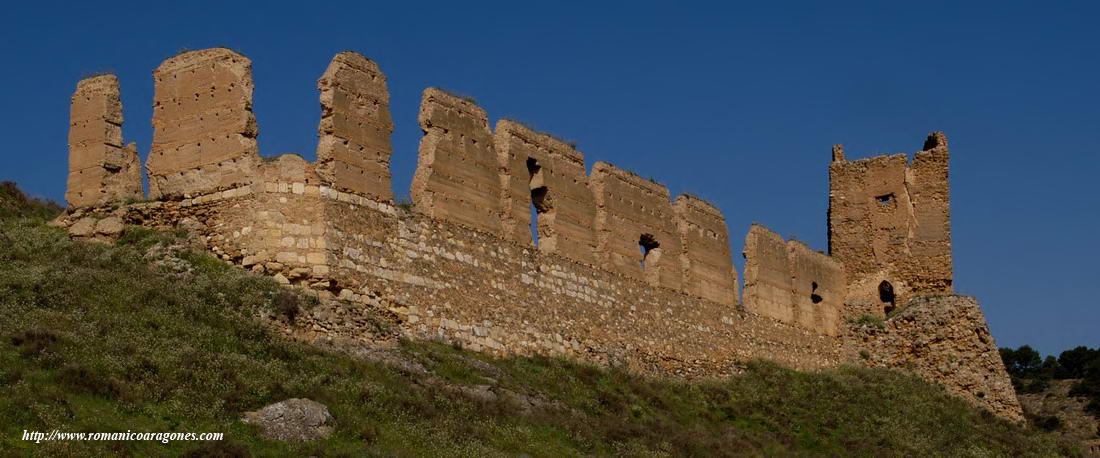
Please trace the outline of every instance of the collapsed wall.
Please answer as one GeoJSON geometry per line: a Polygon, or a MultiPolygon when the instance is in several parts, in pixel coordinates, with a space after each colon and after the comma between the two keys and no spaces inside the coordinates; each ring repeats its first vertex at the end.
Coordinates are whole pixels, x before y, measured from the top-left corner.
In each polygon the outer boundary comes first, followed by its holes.
{"type": "Polygon", "coordinates": [[[674,207],[677,217],[682,250],[683,278],[683,288],[684,292],[725,305],[736,305],[738,301],[738,283],[737,272],[732,263],[731,250],[725,218],[717,207],[695,196],[682,195],[676,198],[674,207]]]}
{"type": "Polygon", "coordinates": [[[929,135],[922,151],[916,153],[912,165],[905,154],[881,156],[851,161],[845,160],[842,146],[835,146],[830,167],[830,195],[828,219],[830,255],[844,263],[848,273],[848,294],[850,301],[869,305],[880,315],[917,294],[948,293],[952,291],[952,274],[948,186],[948,152],[946,138],[941,131],[929,135]]]}
{"type": "Polygon", "coordinates": [[[754,223],[746,237],[744,255],[746,261],[743,305],[748,311],[828,335],[838,335],[845,298],[845,275],[844,266],[830,257],[812,250],[800,241],[792,240],[784,242],[782,237],[760,225],[754,223]]]}
{"type": "Polygon", "coordinates": [[[355,52],[345,51],[336,55],[318,82],[318,88],[321,92],[322,116],[318,130],[317,171],[324,183],[336,189],[359,193],[383,201],[392,200],[391,181],[389,162],[392,151],[390,138],[393,128],[389,107],[389,96],[385,77],[375,62],[355,52]]]}
{"type": "Polygon", "coordinates": [[[418,120],[424,135],[420,143],[418,165],[412,181],[411,196],[417,210],[433,217],[453,222],[489,233],[500,234],[501,218],[500,204],[501,188],[496,155],[486,112],[471,101],[435,88],[424,90],[418,120]]]}
{"type": "Polygon", "coordinates": [[[65,198],[70,207],[92,207],[130,199],[141,199],[143,195],[140,171],[140,163],[134,142],[124,146],[122,131],[123,118],[118,79],[113,75],[100,75],[80,80],[71,100],[70,125],[68,140],[69,152],[69,171],[65,198]]]}
{"type": "Polygon", "coordinates": [[[501,167],[502,201],[502,237],[523,244],[532,243],[531,218],[533,212],[538,235],[539,250],[589,264],[596,264],[595,205],[586,172],[583,154],[564,142],[549,135],[537,132],[517,122],[505,119],[499,121],[494,132],[494,143],[501,167]]]}
{"type": "Polygon", "coordinates": [[[1022,420],[1021,408],[997,347],[975,297],[955,295],[930,295],[913,298],[895,315],[886,320],[881,328],[871,324],[850,324],[847,338],[852,354],[850,358],[872,367],[883,367],[909,372],[931,382],[944,386],[948,392],[1003,417],[1018,421],[1022,420]]]}
{"type": "Polygon", "coordinates": [[[154,133],[152,148],[146,163],[149,179],[151,197],[155,199],[173,199],[237,187],[249,183],[259,160],[257,142],[258,128],[252,110],[253,85],[250,59],[225,47],[185,52],[166,60],[153,72],[155,85],[153,125],[154,133]]]}
{"type": "Polygon", "coordinates": [[[596,162],[593,167],[590,180],[596,203],[596,227],[598,250],[602,266],[609,270],[634,279],[641,279],[652,285],[678,290],[682,287],[683,273],[681,259],[682,247],[674,210],[670,201],[670,193],[665,186],[604,162],[596,162]]]}

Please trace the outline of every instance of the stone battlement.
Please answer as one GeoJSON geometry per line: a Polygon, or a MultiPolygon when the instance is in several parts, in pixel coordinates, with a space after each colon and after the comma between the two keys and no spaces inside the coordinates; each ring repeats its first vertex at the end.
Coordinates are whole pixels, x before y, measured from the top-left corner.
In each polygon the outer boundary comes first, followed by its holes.
{"type": "MultiPolygon", "coordinates": [[[[491,128],[487,112],[471,100],[434,88],[424,90],[417,121],[424,133],[411,189],[412,208],[393,203],[390,169],[392,123],[386,79],[378,64],[352,51],[336,55],[317,83],[322,115],[315,163],[294,155],[260,158],[256,140],[259,131],[252,109],[251,61],[234,51],[222,48],[188,52],[167,60],[155,70],[154,140],[146,165],[152,202],[116,205],[142,195],[135,147],[122,148],[118,80],[107,75],[80,82],[74,95],[70,145],[69,212],[60,219],[76,237],[116,236],[123,223],[159,227],[186,227],[219,257],[275,279],[370,307],[384,307],[398,315],[406,336],[446,339],[474,349],[502,354],[551,353],[691,377],[729,374],[752,358],[768,358],[803,370],[860,362],[851,356],[855,343],[843,321],[858,311],[876,309],[863,285],[882,279],[906,298],[950,287],[950,237],[947,229],[946,138],[935,133],[910,167],[903,155],[847,162],[840,147],[833,150],[829,220],[831,257],[755,224],[744,241],[745,283],[742,301],[725,219],[718,207],[694,195],[673,196],[664,185],[598,160],[587,174],[584,155],[571,144],[506,118],[491,128]]],[[[327,316],[334,327],[314,329],[321,336],[349,328],[340,316],[327,316]]]]}

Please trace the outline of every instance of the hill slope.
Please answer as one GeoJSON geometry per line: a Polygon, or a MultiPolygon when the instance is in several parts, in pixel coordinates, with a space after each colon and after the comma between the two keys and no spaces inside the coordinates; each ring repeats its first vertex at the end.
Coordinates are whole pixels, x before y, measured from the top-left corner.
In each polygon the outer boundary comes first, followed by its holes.
{"type": "MultiPolygon", "coordinates": [[[[131,228],[117,245],[76,242],[41,221],[50,213],[38,203],[8,194],[2,207],[15,209],[0,221],[0,418],[0,450],[14,454],[238,456],[284,454],[326,456],[511,456],[628,455],[632,456],[729,455],[985,456],[1074,454],[1074,450],[1050,436],[1021,428],[977,410],[918,379],[885,370],[843,368],[814,374],[791,371],[763,361],[751,364],[744,376],[691,384],[543,357],[497,359],[440,344],[403,342],[385,350],[333,351],[280,338],[267,320],[293,321],[296,314],[306,313],[315,299],[284,291],[268,278],[251,275],[206,255],[188,251],[181,235],[131,228]],[[336,420],[334,436],[311,443],[281,443],[261,440],[256,429],[238,420],[243,412],[295,396],[326,403],[336,420]],[[52,430],[76,432],[225,432],[228,439],[218,442],[31,442],[20,440],[23,430],[52,430]]],[[[385,315],[378,314],[378,333],[387,334],[385,315]]]]}

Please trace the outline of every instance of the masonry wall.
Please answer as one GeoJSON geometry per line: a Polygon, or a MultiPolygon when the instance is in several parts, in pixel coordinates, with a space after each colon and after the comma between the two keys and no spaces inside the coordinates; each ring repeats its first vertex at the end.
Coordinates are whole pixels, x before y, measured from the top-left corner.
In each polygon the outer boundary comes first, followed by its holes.
{"type": "Polygon", "coordinates": [[[140,166],[135,144],[124,145],[122,133],[123,118],[117,78],[113,75],[101,75],[80,80],[71,99],[69,141],[69,172],[67,182],[66,199],[70,207],[90,207],[130,199],[141,199],[143,195],[140,166]]]}
{"type": "Polygon", "coordinates": [[[322,116],[318,130],[317,171],[324,183],[336,189],[359,193],[383,201],[392,200],[390,168],[392,121],[389,109],[389,96],[385,78],[376,63],[355,52],[345,51],[336,55],[318,82],[322,112],[322,116]]]}
{"type": "Polygon", "coordinates": [[[146,164],[148,172],[151,198],[171,199],[228,189],[250,183],[259,159],[256,140],[258,129],[252,110],[252,93],[251,60],[225,47],[186,52],[166,60],[153,72],[155,84],[153,124],[154,128],[153,145],[146,164]]]}
{"type": "Polygon", "coordinates": [[[912,164],[908,164],[908,157],[902,154],[847,161],[841,147],[834,148],[834,159],[830,166],[829,249],[832,256],[844,263],[848,273],[848,293],[850,300],[884,308],[892,308],[917,294],[943,293],[952,291],[952,283],[947,166],[948,158],[946,138],[938,132],[929,136],[924,150],[917,153],[912,164]],[[893,299],[883,293],[884,281],[893,293],[893,299]]]}
{"type": "MultiPolygon", "coordinates": [[[[134,204],[115,211],[126,223],[165,228],[186,227],[199,236],[216,256],[284,282],[336,295],[362,307],[384,307],[399,316],[402,333],[408,337],[442,339],[476,350],[502,355],[555,354],[654,373],[696,377],[720,376],[739,372],[753,358],[767,358],[803,370],[839,365],[846,350],[840,339],[665,288],[661,288],[449,222],[405,211],[383,202],[308,183],[281,181],[309,175],[291,155],[252,185],[185,200],[134,204]]],[[[316,337],[358,337],[352,316],[328,316],[321,320],[332,324],[315,327],[316,337]]]]}
{"type": "Polygon", "coordinates": [[[745,310],[828,335],[838,335],[845,302],[845,273],[843,265],[826,255],[814,251],[800,241],[792,240],[785,242],[782,237],[763,226],[754,223],[746,237],[744,253],[745,259],[745,286],[743,303],[745,310]]]}
{"type": "MultiPolygon", "coordinates": [[[[255,152],[255,121],[251,113],[250,62],[232,50],[216,49],[180,54],[156,70],[155,139],[148,167],[155,202],[73,209],[57,221],[77,237],[104,241],[122,234],[125,224],[187,229],[218,257],[288,284],[339,297],[351,307],[382,307],[396,314],[404,336],[441,339],[499,355],[557,354],[648,371],[692,377],[735,373],[750,358],[767,358],[800,369],[831,367],[869,355],[891,367],[921,364],[918,375],[943,384],[1010,418],[1014,408],[1002,394],[1004,369],[992,362],[996,352],[977,306],[958,303],[948,314],[903,311],[882,333],[840,333],[840,321],[872,296],[867,286],[886,279],[896,284],[899,297],[950,288],[950,236],[948,224],[947,146],[942,134],[933,134],[908,168],[903,155],[848,162],[837,147],[831,168],[830,245],[840,255],[832,258],[754,224],[746,238],[745,307],[735,307],[737,290],[723,214],[701,199],[681,195],[673,205],[666,187],[600,161],[586,178],[583,156],[569,145],[506,120],[491,134],[485,112],[469,101],[432,88],[424,92],[419,121],[425,133],[412,192],[415,209],[396,208],[388,194],[389,114],[384,77],[370,61],[355,53],[339,53],[319,83],[323,111],[317,164],[292,155],[260,159],[255,152]],[[533,247],[528,230],[530,204],[539,208],[540,244],[533,247]],[[845,276],[844,258],[853,262],[853,276],[845,276]],[[942,341],[963,342],[964,347],[941,348],[942,341]]],[[[117,82],[105,77],[79,85],[73,109],[74,170],[115,167],[80,148],[101,143],[121,149],[117,82]]],[[[319,311],[311,320],[316,337],[370,338],[362,313],[319,311]]],[[[109,194],[121,188],[108,181],[86,184],[78,180],[70,191],[109,194]]]]}
{"type": "Polygon", "coordinates": [[[866,324],[850,324],[846,340],[850,343],[851,358],[871,367],[884,367],[908,372],[945,387],[948,392],[1001,416],[1017,421],[1022,420],[1022,411],[996,345],[977,302],[973,297],[952,295],[929,295],[917,297],[905,304],[897,314],[886,320],[882,328],[866,324]]]}
{"type": "Polygon", "coordinates": [[[686,195],[682,195],[676,198],[674,205],[682,249],[683,281],[683,292],[725,305],[736,305],[738,301],[738,282],[737,273],[732,263],[730,244],[727,228],[723,214],[713,205],[697,197],[686,195]]]}
{"type": "Polygon", "coordinates": [[[596,162],[593,167],[590,180],[597,207],[596,228],[600,265],[611,271],[631,278],[643,280],[650,284],[678,290],[682,288],[683,274],[681,256],[682,250],[676,216],[671,204],[669,191],[662,185],[604,162],[596,162]]]}
{"type": "Polygon", "coordinates": [[[523,244],[531,243],[531,207],[535,207],[539,250],[589,264],[596,264],[595,203],[586,172],[583,154],[560,140],[535,131],[517,122],[505,119],[498,122],[494,134],[494,143],[501,169],[502,197],[502,235],[507,239],[523,244]]]}
{"type": "Polygon", "coordinates": [[[501,234],[501,181],[497,156],[485,111],[472,102],[435,88],[428,88],[423,94],[418,121],[425,135],[420,141],[418,166],[413,178],[411,195],[416,208],[427,215],[493,234],[501,234]]]}

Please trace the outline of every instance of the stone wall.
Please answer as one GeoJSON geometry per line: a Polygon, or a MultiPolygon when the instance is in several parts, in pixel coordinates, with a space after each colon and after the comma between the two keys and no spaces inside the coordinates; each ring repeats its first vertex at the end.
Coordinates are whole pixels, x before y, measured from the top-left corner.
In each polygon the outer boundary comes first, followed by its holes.
{"type": "MultiPolygon", "coordinates": [[[[390,121],[385,80],[375,63],[351,51],[338,54],[318,83],[323,111],[316,164],[293,154],[261,159],[256,152],[250,61],[231,50],[215,49],[185,53],[167,60],[155,71],[154,142],[147,166],[154,202],[114,206],[107,201],[141,193],[132,176],[135,151],[122,149],[117,81],[104,77],[81,82],[74,97],[70,171],[104,170],[121,180],[70,178],[71,210],[57,221],[77,237],[106,241],[121,234],[125,224],[188,229],[215,255],[283,283],[335,296],[363,307],[386,308],[398,318],[401,334],[414,338],[437,338],[500,355],[556,354],[659,373],[696,377],[735,373],[748,359],[765,358],[806,370],[869,359],[880,365],[918,364],[917,374],[943,384],[1012,419],[1013,405],[1001,394],[1003,369],[990,360],[996,352],[977,306],[951,302],[947,315],[917,311],[891,318],[884,330],[841,332],[841,320],[869,310],[883,313],[881,281],[892,283],[893,301],[950,287],[950,236],[948,224],[947,147],[942,133],[931,136],[910,167],[903,155],[847,162],[838,146],[830,170],[830,257],[754,224],[746,238],[744,305],[737,307],[737,272],[733,269],[724,217],[716,207],[694,196],[679,196],[673,204],[665,186],[600,161],[586,177],[583,155],[564,142],[505,119],[491,133],[486,112],[473,102],[434,88],[424,92],[418,120],[425,133],[412,189],[413,209],[395,207],[389,188],[390,121]],[[962,346],[922,351],[927,342],[956,341],[962,346]],[[531,243],[531,207],[537,211],[538,245],[531,243]]],[[[314,317],[316,335],[356,337],[357,318],[339,315],[314,317]]]]}
{"type": "Polygon", "coordinates": [[[532,205],[535,209],[539,250],[589,264],[596,264],[595,204],[586,171],[583,154],[564,142],[549,135],[537,132],[517,122],[505,119],[498,122],[494,134],[494,143],[503,172],[501,178],[503,188],[502,199],[503,218],[502,233],[505,238],[524,244],[532,242],[532,235],[530,230],[532,205]]]}
{"type": "Polygon", "coordinates": [[[114,75],[100,75],[80,80],[71,100],[70,127],[68,139],[69,151],[69,172],[65,199],[71,207],[90,207],[130,199],[141,199],[143,195],[140,171],[140,163],[134,142],[124,146],[122,132],[123,119],[118,80],[114,75]]]}
{"type": "Polygon", "coordinates": [[[424,135],[420,143],[418,167],[413,178],[411,196],[418,210],[432,217],[453,222],[489,233],[501,234],[501,181],[498,162],[486,113],[471,100],[464,99],[439,89],[431,88],[424,91],[418,119],[424,135]]]}
{"type": "Polygon", "coordinates": [[[977,301],[973,297],[953,295],[915,297],[879,328],[872,324],[850,324],[849,335],[846,339],[850,343],[851,359],[857,359],[872,367],[883,367],[906,371],[943,386],[952,394],[984,407],[1001,416],[1018,421],[1022,420],[1021,408],[995,343],[977,301]]]}
{"type": "Polygon", "coordinates": [[[733,265],[727,227],[722,213],[713,205],[697,197],[682,194],[675,200],[674,209],[676,213],[682,250],[683,278],[683,291],[721,304],[734,305],[738,304],[738,279],[736,270],[733,265]]]}
{"type": "Polygon", "coordinates": [[[939,131],[929,136],[922,151],[916,153],[913,163],[909,165],[907,156],[902,154],[847,161],[841,146],[835,146],[830,167],[829,236],[829,253],[845,265],[848,275],[848,295],[850,299],[878,305],[884,309],[891,309],[914,295],[952,292],[952,270],[949,219],[947,138],[939,131]]]}
{"type": "Polygon", "coordinates": [[[634,279],[643,279],[649,284],[678,290],[682,288],[683,270],[681,259],[682,248],[676,216],[671,204],[669,191],[665,186],[604,162],[595,162],[591,175],[591,183],[597,207],[596,228],[600,265],[609,270],[634,279]]]}
{"type": "Polygon", "coordinates": [[[746,260],[745,275],[744,306],[746,310],[828,335],[838,335],[840,323],[845,305],[845,275],[844,266],[828,256],[812,250],[802,242],[794,240],[785,241],[779,235],[758,224],[754,224],[746,238],[744,254],[746,260]]]}
{"type": "Polygon", "coordinates": [[[154,133],[152,148],[147,161],[151,197],[157,199],[178,198],[232,188],[250,183],[259,160],[257,143],[258,127],[252,112],[253,84],[251,74],[251,60],[224,47],[182,53],[163,62],[153,73],[155,84],[153,125],[154,133]]]}
{"type": "Polygon", "coordinates": [[[355,52],[345,51],[336,55],[318,83],[322,113],[321,121],[318,129],[317,170],[323,181],[333,188],[367,195],[379,200],[387,201],[392,199],[389,161],[392,150],[390,139],[393,127],[389,109],[389,95],[385,78],[376,63],[355,52]]]}

